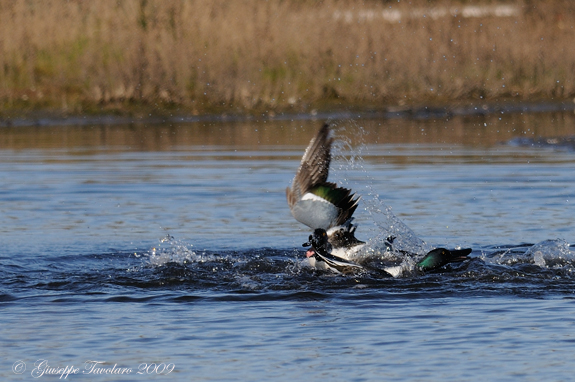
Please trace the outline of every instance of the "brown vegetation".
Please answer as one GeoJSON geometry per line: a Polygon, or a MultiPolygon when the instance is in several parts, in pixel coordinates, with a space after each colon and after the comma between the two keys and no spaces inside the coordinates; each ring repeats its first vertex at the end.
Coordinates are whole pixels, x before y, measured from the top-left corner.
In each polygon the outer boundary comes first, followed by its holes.
{"type": "Polygon", "coordinates": [[[575,1],[518,0],[505,2],[482,1],[484,7],[509,6],[513,11],[503,15],[477,8],[472,18],[461,11],[468,2],[450,1],[354,1],[208,0],[202,1],[118,0],[80,1],[8,0],[0,2],[0,110],[5,114],[15,110],[59,110],[76,113],[85,111],[124,110],[139,106],[146,110],[177,110],[181,113],[273,111],[305,111],[323,104],[374,107],[482,99],[565,99],[575,96],[575,1]]]}

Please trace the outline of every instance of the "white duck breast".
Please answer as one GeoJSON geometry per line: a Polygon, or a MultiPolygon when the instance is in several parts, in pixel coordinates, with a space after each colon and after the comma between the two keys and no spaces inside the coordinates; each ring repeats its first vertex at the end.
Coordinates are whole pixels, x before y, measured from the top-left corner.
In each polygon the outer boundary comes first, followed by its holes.
{"type": "Polygon", "coordinates": [[[341,213],[341,209],[337,208],[335,205],[316,195],[308,192],[297,202],[291,208],[292,215],[300,222],[312,228],[322,228],[326,230],[338,222],[338,217],[341,213]]]}

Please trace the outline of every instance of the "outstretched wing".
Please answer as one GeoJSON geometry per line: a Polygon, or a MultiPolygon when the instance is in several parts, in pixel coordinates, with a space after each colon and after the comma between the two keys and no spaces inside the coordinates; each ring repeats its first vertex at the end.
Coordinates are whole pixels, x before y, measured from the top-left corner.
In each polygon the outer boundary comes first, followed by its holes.
{"type": "Polygon", "coordinates": [[[348,189],[339,187],[334,183],[327,182],[331,157],[331,148],[333,141],[328,124],[324,124],[320,129],[317,134],[310,142],[305,152],[291,187],[286,189],[287,201],[293,216],[300,222],[314,229],[319,228],[328,229],[334,226],[341,225],[351,218],[360,200],[348,189]]]}
{"type": "Polygon", "coordinates": [[[291,187],[286,190],[288,204],[291,208],[311,189],[326,182],[328,177],[331,158],[331,147],[334,139],[330,135],[329,124],[324,124],[313,139],[310,142],[303,156],[299,167],[291,187]]]}

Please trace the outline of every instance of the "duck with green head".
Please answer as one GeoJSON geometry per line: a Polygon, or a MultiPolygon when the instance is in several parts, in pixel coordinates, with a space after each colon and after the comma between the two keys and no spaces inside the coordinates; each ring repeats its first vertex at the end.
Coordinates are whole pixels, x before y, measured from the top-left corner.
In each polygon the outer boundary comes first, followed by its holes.
{"type": "MultiPolygon", "coordinates": [[[[331,150],[334,139],[332,135],[328,124],[324,124],[309,144],[303,156],[299,167],[290,187],[286,188],[286,197],[291,212],[295,219],[314,230],[308,241],[304,246],[310,246],[305,255],[313,267],[320,269],[333,269],[339,271],[357,270],[364,268],[351,260],[358,251],[365,246],[365,242],[355,238],[355,232],[357,228],[353,223],[353,214],[358,206],[360,198],[347,188],[339,187],[334,182],[328,182],[329,168],[331,161],[331,150]]],[[[416,264],[417,269],[423,271],[431,271],[453,262],[459,262],[467,259],[472,249],[450,250],[442,248],[436,248],[425,255],[423,259],[416,264]]],[[[395,276],[401,273],[393,267],[385,270],[391,275],[395,276]]]]}

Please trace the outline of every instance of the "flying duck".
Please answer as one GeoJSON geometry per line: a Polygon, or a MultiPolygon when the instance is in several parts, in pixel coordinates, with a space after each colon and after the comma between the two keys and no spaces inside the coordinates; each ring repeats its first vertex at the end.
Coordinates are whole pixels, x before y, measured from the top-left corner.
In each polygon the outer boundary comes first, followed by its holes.
{"type": "MultiPolygon", "coordinates": [[[[303,246],[308,247],[306,255],[311,266],[321,270],[330,269],[345,273],[365,269],[350,259],[363,247],[366,243],[354,237],[357,226],[353,224],[353,215],[361,198],[347,188],[339,187],[335,183],[327,181],[331,159],[331,147],[334,140],[328,124],[324,124],[307,147],[291,186],[286,189],[287,202],[295,219],[314,230],[309,239],[303,246]]],[[[416,270],[429,271],[440,268],[449,263],[465,261],[472,249],[451,250],[436,248],[427,253],[424,258],[415,265],[416,270]]],[[[403,272],[400,266],[383,269],[394,278],[403,272]]],[[[386,239],[386,246],[392,250],[393,237],[386,239]]],[[[418,255],[405,252],[403,253],[413,256],[418,255]]]]}

